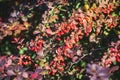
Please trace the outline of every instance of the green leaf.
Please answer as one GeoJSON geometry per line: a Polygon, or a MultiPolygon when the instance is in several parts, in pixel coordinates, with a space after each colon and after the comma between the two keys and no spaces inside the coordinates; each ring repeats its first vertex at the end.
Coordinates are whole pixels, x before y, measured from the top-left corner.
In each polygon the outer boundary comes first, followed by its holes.
{"type": "Polygon", "coordinates": [[[77,77],[80,79],[82,79],[83,75],[81,74],[77,77]]]}
{"type": "Polygon", "coordinates": [[[44,67],[45,65],[44,61],[40,61],[40,63],[39,63],[41,67],[44,67]]]}
{"type": "Polygon", "coordinates": [[[106,24],[105,30],[110,31],[111,30],[106,24]]]}
{"type": "Polygon", "coordinates": [[[76,9],[78,9],[80,5],[80,3],[78,3],[75,8],[76,9]]]}
{"type": "Polygon", "coordinates": [[[62,7],[62,5],[60,5],[59,4],[58,9],[61,9],[62,7]]]}
{"type": "Polygon", "coordinates": [[[45,57],[43,60],[45,63],[47,61],[45,57]]]}
{"type": "Polygon", "coordinates": [[[11,52],[9,51],[8,50],[7,55],[11,55],[11,52]]]}
{"type": "Polygon", "coordinates": [[[60,44],[58,45],[62,46],[64,44],[63,41],[60,41],[60,44]]]}
{"type": "Polygon", "coordinates": [[[114,12],[113,11],[112,16],[115,16],[118,15],[114,12]]]}
{"type": "Polygon", "coordinates": [[[25,51],[27,51],[27,47],[23,47],[19,52],[19,54],[24,54],[25,51]]]}
{"type": "Polygon", "coordinates": [[[8,45],[7,47],[6,45],[5,50],[9,50],[8,45]]]}
{"type": "Polygon", "coordinates": [[[117,34],[120,35],[120,31],[117,31],[117,34]]]}
{"type": "Polygon", "coordinates": [[[29,18],[33,17],[33,13],[32,15],[31,13],[26,16],[29,18]]]}
{"type": "Polygon", "coordinates": [[[118,62],[114,61],[113,64],[116,65],[117,63],[118,62]]]}
{"type": "Polygon", "coordinates": [[[37,55],[32,55],[32,59],[34,59],[36,56],[37,55]]]}
{"type": "Polygon", "coordinates": [[[112,80],[112,78],[108,79],[111,80],[112,80]]]}
{"type": "Polygon", "coordinates": [[[63,18],[64,18],[66,17],[62,14],[59,15],[63,18]]]}
{"type": "Polygon", "coordinates": [[[58,74],[54,74],[58,77],[61,75],[58,74]]]}
{"type": "Polygon", "coordinates": [[[79,41],[76,43],[80,45],[82,43],[79,41]]]}
{"type": "Polygon", "coordinates": [[[24,50],[21,49],[19,52],[19,54],[24,54],[24,50]]]}
{"type": "Polygon", "coordinates": [[[27,49],[27,47],[23,47],[22,50],[26,51],[27,49]]]}
{"type": "Polygon", "coordinates": [[[51,77],[51,80],[55,80],[55,78],[53,77],[51,77]]]}
{"type": "Polygon", "coordinates": [[[82,62],[81,67],[85,67],[86,66],[86,62],[82,62]]]}

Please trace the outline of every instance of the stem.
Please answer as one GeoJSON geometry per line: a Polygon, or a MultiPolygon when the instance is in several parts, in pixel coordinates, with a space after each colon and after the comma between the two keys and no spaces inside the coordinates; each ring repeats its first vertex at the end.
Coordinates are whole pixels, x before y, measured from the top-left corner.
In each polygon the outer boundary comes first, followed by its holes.
{"type": "Polygon", "coordinates": [[[82,54],[84,55],[75,62],[70,64],[70,68],[69,66],[68,71],[70,71],[70,69],[71,69],[73,65],[78,63],[85,57],[89,55],[92,55],[94,51],[102,50],[106,48],[106,47],[102,48],[95,49],[91,52],[87,54],[82,54]]]}

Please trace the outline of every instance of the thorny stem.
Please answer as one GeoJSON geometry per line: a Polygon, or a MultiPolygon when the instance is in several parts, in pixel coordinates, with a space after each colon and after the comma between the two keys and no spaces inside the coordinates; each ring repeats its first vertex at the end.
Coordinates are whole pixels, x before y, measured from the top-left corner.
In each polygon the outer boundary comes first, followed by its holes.
{"type": "Polygon", "coordinates": [[[91,52],[89,54],[85,54],[75,62],[70,64],[70,68],[69,66],[68,71],[70,71],[70,69],[71,69],[73,65],[78,63],[85,57],[89,55],[91,56],[92,55],[94,51],[102,50],[106,48],[106,47],[102,48],[95,49],[91,52]]]}
{"type": "Polygon", "coordinates": [[[70,70],[74,64],[76,64],[82,60],[82,59],[88,55],[90,54],[85,54],[75,62],[70,64],[70,67],[68,69],[69,72],[70,70]]]}

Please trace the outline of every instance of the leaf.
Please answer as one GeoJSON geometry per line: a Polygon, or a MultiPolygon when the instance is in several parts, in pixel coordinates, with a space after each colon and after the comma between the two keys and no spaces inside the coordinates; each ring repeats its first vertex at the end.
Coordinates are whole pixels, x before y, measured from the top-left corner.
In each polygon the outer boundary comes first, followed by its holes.
{"type": "Polygon", "coordinates": [[[81,50],[77,50],[77,55],[80,56],[81,56],[81,52],[82,54],[81,50]]]}
{"type": "Polygon", "coordinates": [[[118,15],[114,12],[113,11],[112,16],[115,16],[118,15]]]}
{"type": "Polygon", "coordinates": [[[86,2],[85,1],[84,8],[87,12],[89,9],[90,8],[88,3],[86,2]]]}
{"type": "Polygon", "coordinates": [[[10,59],[9,58],[5,66],[7,67],[12,64],[12,60],[10,59]]]}
{"type": "Polygon", "coordinates": [[[35,34],[39,34],[41,32],[38,30],[36,30],[32,33],[35,34]]]}
{"type": "Polygon", "coordinates": [[[44,61],[42,59],[39,64],[41,67],[44,67],[45,65],[44,61]]]}
{"type": "Polygon", "coordinates": [[[31,73],[31,78],[33,78],[34,79],[38,77],[38,73],[33,73],[32,75],[31,73]]]}
{"type": "Polygon", "coordinates": [[[31,12],[30,14],[27,15],[28,18],[30,18],[34,16],[31,12]]]}
{"type": "Polygon", "coordinates": [[[105,31],[104,30],[104,35],[107,36],[108,36],[109,32],[105,31]]]}
{"type": "Polygon", "coordinates": [[[22,17],[22,21],[26,21],[24,22],[28,21],[27,17],[22,17]]]}
{"type": "Polygon", "coordinates": [[[27,51],[27,47],[25,47],[21,48],[25,51],[27,51]]]}
{"type": "Polygon", "coordinates": [[[47,61],[45,64],[45,69],[49,70],[50,68],[51,70],[49,63],[47,61]]]}
{"type": "Polygon", "coordinates": [[[38,56],[41,57],[43,56],[43,49],[39,49],[37,53],[38,56]]]}
{"type": "Polygon", "coordinates": [[[3,71],[4,71],[4,67],[0,67],[0,72],[3,71]]]}
{"type": "Polygon", "coordinates": [[[76,57],[75,55],[72,59],[73,63],[74,62],[79,59],[78,58],[77,55],[76,57]]]}
{"type": "Polygon", "coordinates": [[[46,29],[46,33],[52,35],[54,34],[50,28],[48,29],[46,29]]]}
{"type": "Polygon", "coordinates": [[[81,67],[85,67],[86,63],[87,62],[82,62],[81,67]]]}
{"type": "Polygon", "coordinates": [[[80,79],[82,79],[83,75],[81,74],[77,77],[80,79]]]}
{"type": "Polygon", "coordinates": [[[15,80],[22,80],[24,79],[20,76],[17,76],[17,79],[15,80]]]}
{"type": "Polygon", "coordinates": [[[24,50],[22,48],[19,52],[19,54],[24,54],[24,50]]]}
{"type": "Polygon", "coordinates": [[[24,26],[27,28],[31,25],[27,22],[24,22],[24,26]]]}
{"type": "Polygon", "coordinates": [[[111,80],[112,80],[112,78],[108,79],[111,80]]]}
{"type": "Polygon", "coordinates": [[[117,64],[116,60],[112,63],[115,65],[117,64]]]}
{"type": "Polygon", "coordinates": [[[109,73],[115,72],[115,71],[119,69],[119,66],[113,66],[115,67],[110,68],[109,73]]]}
{"type": "Polygon", "coordinates": [[[44,71],[42,71],[41,74],[44,75],[48,74],[48,71],[46,70],[44,71]]]}
{"type": "Polygon", "coordinates": [[[16,75],[14,71],[13,73],[13,70],[7,70],[7,74],[10,76],[16,75]]]}
{"type": "Polygon", "coordinates": [[[78,3],[75,8],[76,9],[78,9],[80,5],[80,3],[78,3]]]}
{"type": "Polygon", "coordinates": [[[54,16],[50,17],[49,21],[50,23],[55,22],[56,19],[57,21],[58,17],[57,15],[52,15],[54,16]]]}
{"type": "Polygon", "coordinates": [[[11,13],[10,16],[14,17],[18,17],[16,16],[20,13],[16,11],[15,11],[11,13]]]}
{"type": "Polygon", "coordinates": [[[22,76],[25,78],[28,78],[28,73],[27,72],[23,72],[22,76]]]}
{"type": "Polygon", "coordinates": [[[4,34],[11,35],[12,35],[12,31],[8,30],[6,30],[5,29],[4,34]]]}
{"type": "Polygon", "coordinates": [[[89,42],[96,42],[96,36],[93,32],[93,34],[91,34],[89,38],[89,42]]]}

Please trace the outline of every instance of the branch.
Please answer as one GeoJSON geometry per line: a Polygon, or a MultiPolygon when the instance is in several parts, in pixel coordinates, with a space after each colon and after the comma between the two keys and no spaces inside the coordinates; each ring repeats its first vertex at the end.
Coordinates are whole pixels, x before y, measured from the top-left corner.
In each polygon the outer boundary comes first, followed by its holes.
{"type": "Polygon", "coordinates": [[[105,49],[106,47],[102,48],[95,49],[91,52],[87,54],[82,54],[84,55],[75,62],[70,64],[70,66],[68,70],[69,71],[72,67],[73,65],[78,63],[85,57],[89,55],[91,56],[93,53],[93,52],[105,49]]]}

